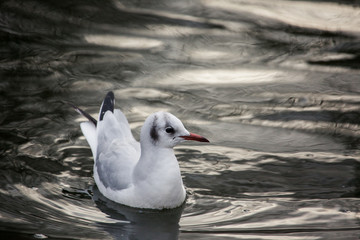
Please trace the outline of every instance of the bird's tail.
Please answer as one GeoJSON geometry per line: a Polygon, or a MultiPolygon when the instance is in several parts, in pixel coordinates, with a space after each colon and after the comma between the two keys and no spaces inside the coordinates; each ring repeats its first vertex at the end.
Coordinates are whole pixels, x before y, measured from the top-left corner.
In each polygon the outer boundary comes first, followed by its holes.
{"type": "MultiPolygon", "coordinates": [[[[98,121],[89,114],[80,108],[73,104],[69,102],[65,102],[75,109],[75,111],[82,115],[83,116],[89,120],[86,122],[82,122],[80,125],[82,131],[92,151],[95,160],[97,157],[97,146],[98,148],[97,132],[96,128],[97,128],[98,121]]],[[[99,117],[99,121],[102,121],[106,112],[109,111],[114,112],[114,107],[115,101],[114,94],[111,90],[110,92],[108,92],[104,99],[100,109],[99,117]]]]}
{"type": "Polygon", "coordinates": [[[73,104],[69,102],[65,102],[75,109],[75,111],[82,115],[83,116],[89,120],[86,122],[82,122],[80,125],[82,132],[91,148],[94,159],[96,159],[97,141],[97,133],[96,128],[97,124],[97,120],[94,118],[89,114],[80,108],[73,104]]]}

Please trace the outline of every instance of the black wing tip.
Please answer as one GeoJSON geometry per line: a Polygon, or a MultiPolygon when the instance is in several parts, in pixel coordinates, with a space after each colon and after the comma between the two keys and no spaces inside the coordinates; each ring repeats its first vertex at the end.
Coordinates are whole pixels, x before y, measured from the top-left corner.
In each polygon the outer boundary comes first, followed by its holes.
{"type": "Polygon", "coordinates": [[[115,100],[114,93],[111,91],[109,91],[105,97],[103,101],[103,103],[101,107],[99,119],[100,121],[104,119],[103,118],[106,112],[109,111],[114,112],[114,108],[115,100]]]}
{"type": "Polygon", "coordinates": [[[67,104],[73,108],[74,108],[74,110],[80,114],[85,117],[96,126],[97,126],[97,122],[96,119],[95,119],[89,114],[83,110],[72,103],[71,102],[63,101],[66,105],[67,104]]]}
{"type": "Polygon", "coordinates": [[[111,97],[109,98],[114,99],[114,95],[113,91],[110,91],[107,93],[105,98],[107,97],[111,97]]]}

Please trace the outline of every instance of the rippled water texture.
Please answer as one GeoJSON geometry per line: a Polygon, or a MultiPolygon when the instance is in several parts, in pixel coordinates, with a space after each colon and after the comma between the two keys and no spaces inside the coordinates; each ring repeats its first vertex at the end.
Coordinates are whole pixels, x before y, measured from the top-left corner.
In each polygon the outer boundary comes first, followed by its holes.
{"type": "Polygon", "coordinates": [[[360,10],[359,1],[272,1],[258,0],[136,1],[4,0],[0,4],[0,104],[0,229],[1,239],[295,239],[360,239],[360,149],[360,10]],[[142,211],[118,205],[103,198],[93,183],[91,152],[79,128],[79,122],[84,120],[62,101],[71,101],[95,116],[107,90],[114,90],[117,104],[127,116],[136,137],[145,118],[154,111],[167,110],[182,119],[187,128],[210,139],[211,144],[185,144],[175,148],[188,194],[187,204],[178,209],[162,211],[142,211]]]}

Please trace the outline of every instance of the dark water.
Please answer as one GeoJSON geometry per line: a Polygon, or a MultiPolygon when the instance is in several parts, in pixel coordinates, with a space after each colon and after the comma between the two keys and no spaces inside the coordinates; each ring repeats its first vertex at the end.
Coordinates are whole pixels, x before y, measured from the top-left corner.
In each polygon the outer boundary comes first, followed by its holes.
{"type": "Polygon", "coordinates": [[[360,38],[360,1],[267,1],[263,0],[223,1],[93,1],[47,0],[17,1],[5,0],[0,2],[0,103],[0,229],[1,239],[295,239],[360,239],[360,233],[360,38]],[[182,208],[164,211],[140,211],[109,202],[98,193],[92,177],[92,159],[90,150],[79,128],[81,117],[61,101],[72,101],[95,116],[107,90],[114,90],[118,105],[127,116],[136,137],[145,118],[154,111],[167,110],[182,119],[188,129],[207,137],[212,144],[189,144],[178,146],[176,151],[188,193],[187,202],[182,208]]]}

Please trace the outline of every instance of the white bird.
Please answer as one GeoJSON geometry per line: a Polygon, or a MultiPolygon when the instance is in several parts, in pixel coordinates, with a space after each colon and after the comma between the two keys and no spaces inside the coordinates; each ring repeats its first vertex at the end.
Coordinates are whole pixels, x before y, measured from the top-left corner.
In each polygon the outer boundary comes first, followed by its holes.
{"type": "Polygon", "coordinates": [[[145,121],[140,133],[140,143],[136,141],[131,132],[129,124],[124,114],[118,109],[114,109],[115,100],[113,92],[108,92],[101,106],[98,121],[79,108],[73,105],[74,109],[90,120],[81,124],[81,129],[91,148],[94,159],[94,178],[100,192],[109,199],[118,203],[137,208],[159,209],[179,207],[185,200],[186,194],[181,175],[179,165],[173,151],[173,147],[186,140],[192,140],[202,142],[209,142],[205,137],[188,132],[178,118],[167,112],[157,112],[150,115],[145,121]]]}

